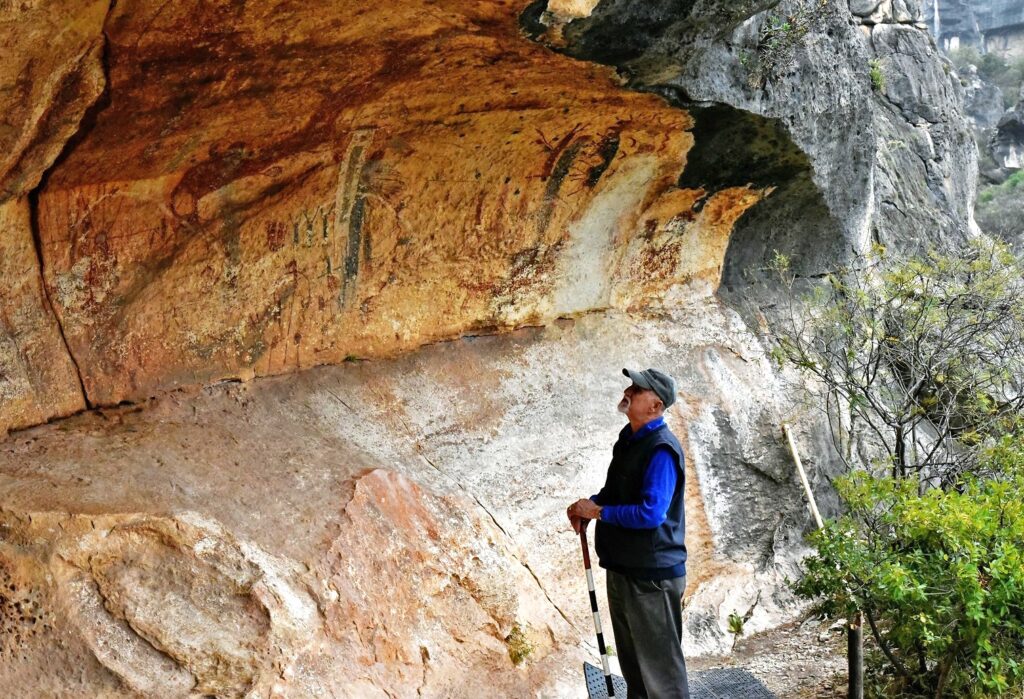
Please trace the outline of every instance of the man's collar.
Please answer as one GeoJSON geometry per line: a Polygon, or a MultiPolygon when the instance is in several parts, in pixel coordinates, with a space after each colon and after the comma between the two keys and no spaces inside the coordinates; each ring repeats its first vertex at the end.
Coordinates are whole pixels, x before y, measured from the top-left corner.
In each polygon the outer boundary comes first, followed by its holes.
{"type": "Polygon", "coordinates": [[[637,429],[635,433],[631,431],[629,425],[626,426],[628,431],[627,438],[631,441],[651,432],[665,424],[664,417],[662,416],[658,416],[637,429]]]}

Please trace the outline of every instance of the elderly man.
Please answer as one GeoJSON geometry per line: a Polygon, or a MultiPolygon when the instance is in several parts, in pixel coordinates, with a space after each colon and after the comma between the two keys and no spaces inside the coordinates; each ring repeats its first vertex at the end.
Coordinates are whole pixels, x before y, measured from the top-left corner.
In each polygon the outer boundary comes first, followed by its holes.
{"type": "Polygon", "coordinates": [[[597,521],[595,546],[601,567],[607,570],[607,592],[617,654],[631,699],[690,699],[682,645],[681,599],[685,587],[684,498],[684,457],[682,447],[664,421],[663,412],[675,402],[675,382],[669,375],[654,369],[622,371],[633,383],[626,389],[617,409],[626,415],[630,423],[620,430],[603,489],[589,499],[579,499],[566,512],[576,533],[592,519],[597,521]]]}

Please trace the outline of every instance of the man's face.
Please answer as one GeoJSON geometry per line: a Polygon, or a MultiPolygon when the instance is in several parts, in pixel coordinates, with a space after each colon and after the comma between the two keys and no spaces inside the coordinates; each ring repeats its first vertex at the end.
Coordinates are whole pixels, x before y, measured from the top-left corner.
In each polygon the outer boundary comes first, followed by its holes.
{"type": "Polygon", "coordinates": [[[661,401],[652,390],[642,388],[633,383],[624,390],[623,397],[618,405],[618,410],[629,418],[631,422],[643,422],[655,417],[661,410],[661,401]]]}

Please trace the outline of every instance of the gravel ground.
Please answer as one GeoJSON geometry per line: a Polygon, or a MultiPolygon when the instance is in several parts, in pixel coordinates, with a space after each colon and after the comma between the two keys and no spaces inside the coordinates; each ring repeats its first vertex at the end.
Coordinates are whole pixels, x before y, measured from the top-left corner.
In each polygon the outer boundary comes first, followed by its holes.
{"type": "Polygon", "coordinates": [[[687,666],[691,671],[722,667],[740,667],[752,673],[781,699],[841,699],[846,696],[846,644],[841,623],[835,624],[812,617],[802,622],[796,622],[740,640],[731,656],[711,656],[688,659],[687,666]]]}

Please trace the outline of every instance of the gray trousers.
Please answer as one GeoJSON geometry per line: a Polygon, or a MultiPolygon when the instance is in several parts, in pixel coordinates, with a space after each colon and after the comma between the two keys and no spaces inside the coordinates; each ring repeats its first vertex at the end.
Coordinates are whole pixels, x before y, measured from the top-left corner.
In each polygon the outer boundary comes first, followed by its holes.
{"type": "Polygon", "coordinates": [[[661,581],[638,580],[609,570],[606,574],[609,607],[615,642],[615,649],[624,678],[629,688],[628,699],[689,699],[690,695],[681,643],[682,629],[681,599],[685,586],[685,576],[661,581]]]}

